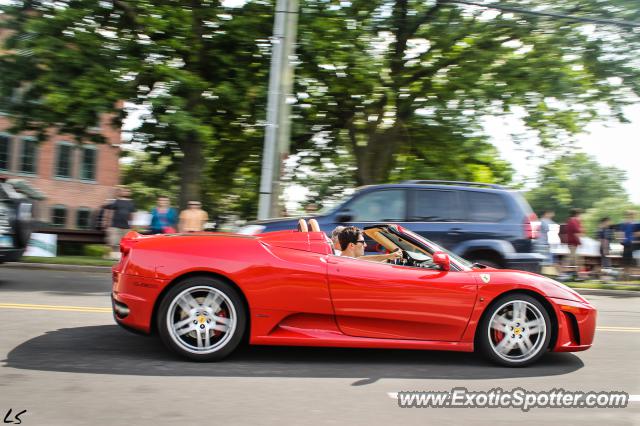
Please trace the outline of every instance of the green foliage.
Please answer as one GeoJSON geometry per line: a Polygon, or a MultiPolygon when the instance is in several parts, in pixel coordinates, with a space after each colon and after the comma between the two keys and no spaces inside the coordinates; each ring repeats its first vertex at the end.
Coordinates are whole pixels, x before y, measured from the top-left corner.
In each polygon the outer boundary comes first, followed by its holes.
{"type": "MultiPolygon", "coordinates": [[[[351,186],[416,178],[456,179],[508,183],[514,171],[496,153],[483,126],[483,117],[521,111],[528,127],[536,132],[541,145],[552,150],[565,145],[586,123],[597,118],[625,120],[620,110],[640,93],[640,73],[636,54],[640,48],[639,32],[611,26],[596,26],[541,17],[491,11],[434,0],[354,0],[350,2],[301,0],[292,122],[292,152],[299,161],[289,167],[281,180],[309,187],[313,203],[322,203],[351,186]]],[[[259,181],[274,2],[250,0],[240,8],[229,8],[213,1],[139,0],[63,0],[55,1],[15,1],[3,8],[0,28],[9,30],[0,59],[0,109],[11,116],[16,130],[33,129],[42,139],[52,124],[77,138],[101,139],[90,130],[103,112],[118,112],[124,100],[147,110],[132,138],[152,155],[125,170],[125,178],[140,206],[149,206],[161,191],[178,196],[180,204],[199,198],[214,216],[225,214],[247,217],[255,216],[259,181]]],[[[640,20],[636,2],[627,0],[522,0],[518,7],[570,11],[573,15],[628,20],[640,20]]],[[[538,207],[550,202],[564,214],[565,207],[593,203],[591,190],[555,185],[557,192],[536,194],[538,207]]]]}
{"type": "Polygon", "coordinates": [[[179,194],[179,180],[175,165],[169,156],[154,156],[153,154],[142,152],[135,152],[128,157],[129,161],[121,166],[122,178],[123,182],[131,191],[133,199],[137,209],[150,211],[149,210],[156,205],[158,196],[166,196],[170,198],[172,205],[176,206],[177,198],[177,194],[179,194]]]}
{"type": "Polygon", "coordinates": [[[538,187],[526,193],[526,198],[536,213],[540,214],[545,210],[554,210],[556,214],[555,220],[560,223],[567,220],[571,208],[589,209],[604,198],[614,198],[621,206],[628,202],[628,197],[622,185],[626,178],[625,172],[614,167],[606,167],[599,164],[594,158],[583,153],[570,155],[562,156],[542,167],[539,172],[538,187]]]}
{"type": "Polygon", "coordinates": [[[83,246],[83,255],[96,258],[102,258],[110,253],[110,247],[103,245],[99,245],[91,244],[83,246]]]}
{"type": "MultiPolygon", "coordinates": [[[[433,1],[373,1],[329,2],[321,0],[306,0],[301,7],[298,54],[302,60],[297,72],[296,90],[298,102],[294,107],[294,149],[303,151],[313,149],[318,130],[322,131],[329,148],[346,147],[350,153],[355,167],[352,180],[359,185],[417,177],[459,178],[492,182],[509,182],[511,172],[507,164],[498,160],[481,125],[483,116],[506,114],[517,108],[523,112],[525,124],[536,132],[541,145],[550,148],[562,147],[589,121],[598,116],[622,118],[620,106],[631,102],[640,91],[640,70],[634,54],[640,46],[640,37],[637,32],[610,26],[602,27],[519,14],[503,13],[433,1]]],[[[613,16],[617,19],[637,19],[639,10],[631,2],[620,0],[567,0],[560,7],[578,16],[613,16]]],[[[556,1],[519,1],[521,8],[553,10],[560,6],[556,1]]]]}
{"type": "Polygon", "coordinates": [[[583,225],[588,236],[595,238],[600,220],[606,217],[610,218],[613,224],[618,224],[624,222],[624,216],[627,211],[632,210],[636,211],[636,217],[640,217],[640,206],[632,204],[625,196],[619,196],[600,199],[590,208],[585,212],[582,218],[583,225]]]}

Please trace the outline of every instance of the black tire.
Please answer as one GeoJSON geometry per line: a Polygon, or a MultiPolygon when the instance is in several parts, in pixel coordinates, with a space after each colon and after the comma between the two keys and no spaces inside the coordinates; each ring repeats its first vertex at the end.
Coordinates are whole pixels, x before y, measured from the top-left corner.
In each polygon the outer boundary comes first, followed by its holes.
{"type": "MultiPolygon", "coordinates": [[[[221,360],[231,354],[241,342],[245,332],[247,323],[247,314],[243,300],[234,287],[223,280],[204,276],[197,276],[183,280],[169,290],[162,300],[158,310],[157,325],[159,334],[164,344],[173,351],[184,357],[198,361],[216,361],[221,360]],[[200,303],[206,298],[206,294],[215,294],[223,299],[219,307],[220,316],[226,313],[228,320],[235,318],[235,322],[230,322],[228,327],[233,329],[229,332],[215,336],[216,330],[194,330],[186,332],[183,337],[178,335],[172,328],[169,323],[174,324],[179,315],[186,315],[177,300],[186,293],[190,294],[194,300],[200,303]],[[208,334],[207,343],[210,339],[220,346],[213,348],[196,348],[191,341],[205,344],[199,340],[200,332],[208,334]],[[197,296],[202,293],[202,297],[197,296]]],[[[188,315],[179,318],[180,323],[192,319],[201,323],[192,326],[190,321],[180,330],[186,330],[190,327],[208,327],[205,315],[209,316],[215,326],[224,326],[219,323],[209,313],[198,311],[198,316],[192,317],[188,315]]],[[[202,306],[195,309],[206,309],[202,306]]]]}
{"type": "Polygon", "coordinates": [[[553,324],[545,307],[536,299],[529,295],[521,293],[514,293],[502,297],[493,302],[486,310],[476,332],[476,345],[477,351],[493,362],[503,366],[512,367],[523,367],[534,363],[548,351],[550,339],[553,332],[552,328],[553,324]],[[525,316],[529,314],[530,322],[535,320],[539,323],[544,322],[544,336],[533,334],[526,334],[524,323],[521,330],[518,320],[513,318],[505,326],[506,330],[511,329],[510,333],[515,333],[510,336],[503,332],[490,329],[490,322],[495,315],[499,318],[509,317],[509,308],[513,302],[525,302],[525,316]],[[511,342],[515,342],[518,347],[514,347],[506,354],[497,349],[502,341],[499,332],[503,335],[502,339],[507,339],[506,347],[509,347],[509,339],[511,336],[511,342]],[[517,343],[524,338],[530,343],[534,340],[530,352],[525,352],[520,349],[520,345],[525,343],[517,343]],[[539,318],[535,317],[539,313],[539,318]]]}

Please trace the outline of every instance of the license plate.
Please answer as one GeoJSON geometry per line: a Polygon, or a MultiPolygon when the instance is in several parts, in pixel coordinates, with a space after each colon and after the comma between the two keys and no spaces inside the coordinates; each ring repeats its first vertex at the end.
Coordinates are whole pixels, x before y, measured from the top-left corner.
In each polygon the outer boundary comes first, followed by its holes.
{"type": "Polygon", "coordinates": [[[0,235],[0,247],[13,247],[13,237],[9,235],[0,235]]]}

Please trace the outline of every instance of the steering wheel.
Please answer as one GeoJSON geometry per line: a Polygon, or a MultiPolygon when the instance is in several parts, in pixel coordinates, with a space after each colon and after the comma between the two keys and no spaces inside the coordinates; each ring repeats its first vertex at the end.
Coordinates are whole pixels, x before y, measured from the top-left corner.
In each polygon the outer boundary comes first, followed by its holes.
{"type": "Polygon", "coordinates": [[[410,257],[408,253],[403,249],[399,247],[395,250],[400,251],[402,255],[400,258],[392,259],[387,259],[387,262],[393,264],[401,265],[405,265],[410,261],[410,257]]]}

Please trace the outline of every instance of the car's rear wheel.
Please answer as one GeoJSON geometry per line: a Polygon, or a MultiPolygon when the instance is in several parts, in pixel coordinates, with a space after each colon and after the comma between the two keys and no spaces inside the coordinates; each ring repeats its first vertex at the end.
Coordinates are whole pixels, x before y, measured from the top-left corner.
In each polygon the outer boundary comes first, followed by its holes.
{"type": "Polygon", "coordinates": [[[551,323],[549,315],[544,306],[535,298],[525,294],[511,294],[499,299],[490,306],[479,327],[477,338],[479,350],[492,361],[505,366],[518,367],[529,365],[536,361],[547,351],[551,335],[551,323]]]}
{"type": "Polygon", "coordinates": [[[231,285],[221,280],[210,277],[194,277],[181,282],[170,290],[161,302],[158,312],[158,329],[162,340],[167,346],[182,356],[199,361],[213,361],[222,359],[230,354],[241,342],[246,326],[246,311],[240,295],[231,285]]]}

